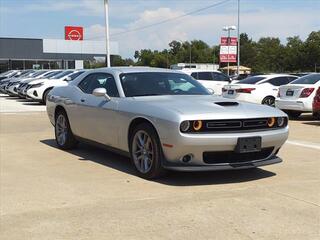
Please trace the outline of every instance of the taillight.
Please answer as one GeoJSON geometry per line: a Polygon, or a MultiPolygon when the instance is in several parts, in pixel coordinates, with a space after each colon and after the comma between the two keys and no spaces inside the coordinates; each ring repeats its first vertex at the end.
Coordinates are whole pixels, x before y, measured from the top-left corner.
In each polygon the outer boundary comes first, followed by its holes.
{"type": "Polygon", "coordinates": [[[236,92],[241,93],[250,93],[254,90],[256,89],[254,88],[244,88],[240,89],[236,89],[236,92]]]}
{"type": "Polygon", "coordinates": [[[320,102],[320,87],[319,87],[314,98],[314,102],[320,102]]]}
{"type": "Polygon", "coordinates": [[[305,98],[310,96],[314,90],[314,88],[307,88],[303,89],[303,90],[300,95],[300,98],[305,98]]]}

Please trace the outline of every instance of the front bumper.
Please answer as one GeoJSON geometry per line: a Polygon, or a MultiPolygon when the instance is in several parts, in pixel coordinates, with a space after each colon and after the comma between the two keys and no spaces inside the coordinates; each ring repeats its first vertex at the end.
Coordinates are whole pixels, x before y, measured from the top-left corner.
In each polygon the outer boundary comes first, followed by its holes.
{"type": "MultiPolygon", "coordinates": [[[[235,133],[203,134],[185,134],[179,133],[177,137],[176,137],[171,140],[167,139],[161,139],[163,146],[163,151],[165,160],[163,164],[165,168],[184,171],[195,171],[218,170],[237,169],[257,167],[281,162],[281,158],[275,157],[279,150],[288,138],[288,125],[286,128],[266,131],[235,133]],[[272,149],[268,154],[263,157],[252,157],[252,159],[224,161],[224,158],[217,159],[218,161],[208,161],[205,157],[205,153],[234,153],[239,138],[243,138],[244,137],[261,137],[261,149],[272,149]],[[192,156],[192,159],[186,163],[182,158],[187,155],[192,156]]],[[[243,155],[240,152],[238,156],[241,159],[243,155]]]]}
{"type": "Polygon", "coordinates": [[[39,94],[39,88],[31,88],[27,90],[26,93],[27,97],[34,99],[32,100],[41,101],[42,99],[42,95],[39,94]]]}
{"type": "Polygon", "coordinates": [[[215,171],[232,170],[236,170],[254,168],[283,162],[282,161],[282,159],[276,156],[270,156],[269,158],[261,160],[252,161],[237,163],[232,163],[214,164],[205,166],[201,165],[195,165],[177,164],[165,161],[163,165],[165,169],[179,171],[210,171],[215,171]]]}
{"type": "Polygon", "coordinates": [[[286,100],[285,100],[277,98],[275,101],[275,106],[280,109],[283,110],[290,110],[302,112],[312,112],[312,101],[308,101],[307,97],[306,99],[286,100]]]}

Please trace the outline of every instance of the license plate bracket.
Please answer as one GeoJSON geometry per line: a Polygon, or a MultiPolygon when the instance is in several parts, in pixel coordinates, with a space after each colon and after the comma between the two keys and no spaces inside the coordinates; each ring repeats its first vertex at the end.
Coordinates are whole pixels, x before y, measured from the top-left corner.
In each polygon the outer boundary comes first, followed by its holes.
{"type": "Polygon", "coordinates": [[[235,150],[235,152],[240,153],[244,153],[257,152],[261,151],[261,146],[262,138],[258,136],[256,137],[250,137],[238,138],[237,144],[235,150]]]}
{"type": "Polygon", "coordinates": [[[233,95],[234,94],[234,90],[228,90],[228,95],[233,95]]]}

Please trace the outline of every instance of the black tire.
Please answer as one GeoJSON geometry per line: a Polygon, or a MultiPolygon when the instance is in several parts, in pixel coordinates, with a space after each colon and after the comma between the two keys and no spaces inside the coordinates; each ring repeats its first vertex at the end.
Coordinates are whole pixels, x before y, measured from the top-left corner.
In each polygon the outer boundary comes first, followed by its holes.
{"type": "Polygon", "coordinates": [[[43,97],[41,103],[45,105],[46,105],[47,98],[48,94],[52,89],[53,88],[49,89],[48,89],[44,92],[43,97]]]}
{"type": "Polygon", "coordinates": [[[299,117],[302,113],[297,111],[285,111],[288,115],[290,119],[298,119],[299,117]]]}
{"type": "Polygon", "coordinates": [[[137,173],[137,175],[145,179],[155,179],[160,177],[164,175],[166,171],[163,167],[162,163],[163,157],[163,153],[160,141],[158,136],[154,128],[150,124],[146,123],[142,123],[142,124],[137,125],[133,130],[129,138],[129,147],[131,159],[133,165],[137,173]],[[142,131],[146,132],[149,136],[151,141],[153,154],[153,158],[152,160],[150,169],[146,172],[144,172],[140,171],[138,167],[136,165],[133,151],[135,138],[137,133],[141,132],[142,131]]]}
{"type": "Polygon", "coordinates": [[[74,148],[77,146],[78,142],[75,138],[71,130],[69,121],[67,115],[65,111],[62,110],[58,112],[55,117],[55,139],[57,144],[60,149],[67,150],[74,148]],[[64,118],[65,120],[65,140],[63,141],[62,142],[60,138],[59,140],[59,136],[61,137],[59,134],[59,122],[58,122],[60,118],[64,118]]]}
{"type": "Polygon", "coordinates": [[[273,106],[274,108],[275,104],[275,98],[272,96],[268,96],[266,97],[262,100],[262,104],[264,105],[273,106]]]}

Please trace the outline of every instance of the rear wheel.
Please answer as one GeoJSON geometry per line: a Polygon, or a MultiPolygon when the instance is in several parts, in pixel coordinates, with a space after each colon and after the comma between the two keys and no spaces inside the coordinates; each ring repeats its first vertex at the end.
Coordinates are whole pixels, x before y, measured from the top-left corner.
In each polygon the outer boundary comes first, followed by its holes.
{"type": "Polygon", "coordinates": [[[262,101],[262,104],[270,106],[275,106],[275,98],[271,96],[269,96],[265,97],[262,101]]]}
{"type": "Polygon", "coordinates": [[[139,176],[146,179],[154,179],[159,177],[164,174],[164,170],[162,165],[162,161],[163,155],[161,146],[160,141],[156,132],[151,125],[146,123],[142,123],[137,126],[133,131],[130,137],[130,153],[132,162],[139,176]]]}
{"type": "Polygon", "coordinates": [[[288,115],[290,119],[295,119],[299,118],[299,116],[303,113],[296,111],[285,111],[288,115]]]}
{"type": "Polygon", "coordinates": [[[68,118],[65,112],[63,111],[59,111],[56,116],[55,127],[55,137],[58,147],[65,150],[74,148],[77,144],[78,143],[73,134],[71,130],[68,118]]]}

